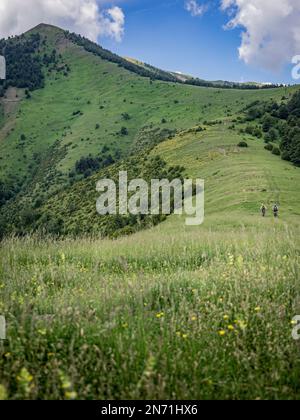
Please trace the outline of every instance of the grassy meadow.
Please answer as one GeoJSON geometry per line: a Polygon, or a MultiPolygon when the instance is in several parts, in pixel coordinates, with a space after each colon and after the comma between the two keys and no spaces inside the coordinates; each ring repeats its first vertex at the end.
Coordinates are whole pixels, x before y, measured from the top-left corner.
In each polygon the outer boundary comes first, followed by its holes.
{"type": "Polygon", "coordinates": [[[300,395],[300,370],[299,343],[291,339],[292,319],[300,311],[299,291],[299,230],[291,229],[283,223],[276,227],[270,220],[268,229],[228,229],[215,232],[203,228],[195,231],[167,232],[161,225],[150,231],[114,241],[89,239],[56,241],[33,238],[5,240],[1,247],[0,296],[1,313],[5,314],[8,322],[8,340],[1,343],[0,375],[2,397],[23,399],[220,399],[298,399],[300,395]]]}
{"type": "Polygon", "coordinates": [[[85,238],[56,240],[30,236],[22,239],[8,238],[2,242],[0,252],[0,310],[7,318],[7,340],[1,343],[0,373],[3,397],[12,399],[300,399],[300,371],[299,342],[292,340],[293,317],[300,312],[299,258],[298,169],[265,151],[259,140],[249,140],[250,148],[240,151],[235,148],[237,138],[229,134],[226,125],[199,134],[185,133],[161,144],[153,152],[169,159],[170,164],[191,162],[186,173],[193,177],[202,176],[206,179],[206,221],[201,227],[185,227],[184,217],[172,216],[155,228],[115,240],[85,238]],[[259,216],[259,206],[262,200],[271,205],[276,198],[282,203],[280,218],[275,221],[269,210],[265,220],[259,216]],[[216,153],[221,144],[224,151],[216,153]]]}

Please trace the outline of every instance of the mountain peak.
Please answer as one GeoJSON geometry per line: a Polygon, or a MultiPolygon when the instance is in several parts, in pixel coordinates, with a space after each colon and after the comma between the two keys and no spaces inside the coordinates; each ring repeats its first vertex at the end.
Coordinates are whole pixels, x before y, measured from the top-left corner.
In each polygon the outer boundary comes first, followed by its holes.
{"type": "Polygon", "coordinates": [[[40,23],[31,29],[26,32],[28,33],[39,32],[46,33],[50,33],[48,32],[54,33],[52,32],[61,33],[65,31],[61,28],[57,26],[51,24],[45,23],[40,23]]]}

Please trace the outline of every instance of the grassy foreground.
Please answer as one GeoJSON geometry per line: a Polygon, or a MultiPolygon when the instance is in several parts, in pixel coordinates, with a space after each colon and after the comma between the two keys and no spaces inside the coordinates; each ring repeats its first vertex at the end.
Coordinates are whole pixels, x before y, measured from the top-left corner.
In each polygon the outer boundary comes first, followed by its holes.
{"type": "Polygon", "coordinates": [[[165,399],[300,399],[300,368],[299,343],[292,339],[292,318],[300,312],[299,291],[299,230],[290,231],[282,222],[275,226],[271,221],[268,229],[235,228],[213,233],[202,228],[188,232],[174,233],[160,226],[150,231],[114,241],[70,240],[41,242],[37,239],[10,239],[3,242],[0,251],[0,312],[6,316],[8,325],[6,341],[0,343],[0,393],[2,398],[35,399],[165,399]]]}

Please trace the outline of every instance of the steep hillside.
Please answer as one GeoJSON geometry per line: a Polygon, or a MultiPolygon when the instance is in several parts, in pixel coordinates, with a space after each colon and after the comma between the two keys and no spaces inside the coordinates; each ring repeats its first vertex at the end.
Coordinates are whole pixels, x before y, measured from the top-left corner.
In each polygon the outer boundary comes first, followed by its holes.
{"type": "MultiPolygon", "coordinates": [[[[263,140],[247,134],[241,135],[237,129],[233,130],[230,123],[225,123],[214,126],[203,132],[185,132],[159,145],[153,152],[160,155],[170,165],[182,164],[187,169],[189,177],[205,179],[206,187],[205,205],[206,209],[206,215],[205,228],[211,228],[249,226],[273,226],[274,221],[270,210],[276,201],[281,207],[282,223],[290,222],[295,225],[299,224],[300,206],[299,186],[300,180],[300,169],[282,160],[279,156],[272,154],[265,149],[263,140]],[[261,222],[259,218],[259,209],[262,202],[266,204],[270,218],[261,222]],[[245,148],[238,147],[242,139],[249,145],[245,148]]],[[[183,223],[180,218],[173,216],[168,225],[176,230],[183,223]]]]}
{"type": "MultiPolygon", "coordinates": [[[[10,73],[14,75],[6,83],[11,85],[1,100],[0,137],[0,183],[2,209],[1,226],[7,225],[8,232],[21,229],[27,231],[48,225],[49,220],[62,215],[59,232],[74,232],[68,227],[76,225],[79,232],[98,232],[101,224],[95,214],[95,179],[102,176],[110,165],[114,172],[120,163],[124,167],[129,156],[152,149],[158,143],[176,137],[164,146],[176,144],[180,151],[177,155],[177,163],[184,162],[186,175],[213,176],[217,183],[224,180],[215,167],[219,159],[215,157],[227,155],[226,164],[230,169],[234,155],[249,156],[236,148],[240,134],[233,131],[228,131],[228,125],[242,115],[242,110],[254,101],[280,101],[283,96],[288,100],[297,87],[259,90],[248,90],[207,88],[157,80],[152,76],[140,75],[135,67],[126,67],[125,61],[82,38],[48,25],[41,25],[21,37],[8,41],[13,55],[27,45],[22,61],[25,71],[20,73],[13,67],[10,73]],[[188,159],[181,155],[182,144],[186,144],[186,131],[199,126],[207,130],[202,133],[188,134],[190,147],[195,149],[188,159]],[[91,191],[88,213],[94,215],[92,220],[83,222],[82,191],[91,191]],[[41,71],[41,77],[35,80],[28,69],[33,61],[41,71]],[[77,196],[69,211],[64,208],[62,196],[77,196]],[[208,156],[202,142],[196,143],[199,135],[212,151],[208,156]],[[19,84],[14,81],[21,73],[24,80],[19,84]],[[198,171],[191,170],[195,164],[198,171]],[[208,171],[202,170],[205,164],[208,171]],[[236,151],[228,153],[228,149],[236,151]]],[[[263,166],[265,154],[255,153],[255,143],[249,148],[251,159],[258,159],[263,166]]],[[[222,205],[225,210],[240,203],[228,197],[222,205]]],[[[173,147],[164,156],[164,160],[170,161],[174,152],[173,147]]],[[[243,179],[244,166],[240,165],[237,169],[237,176],[243,179]]],[[[266,196],[258,194],[256,198],[260,201],[266,196]]],[[[272,167],[268,176],[273,183],[272,167]]],[[[143,168],[141,162],[137,162],[136,168],[143,168]]],[[[241,191],[249,188],[241,183],[241,191]]],[[[278,167],[283,168],[284,164],[280,162],[278,167]]],[[[250,209],[254,210],[254,200],[250,209]]],[[[226,188],[232,188],[229,182],[226,188]]]]}

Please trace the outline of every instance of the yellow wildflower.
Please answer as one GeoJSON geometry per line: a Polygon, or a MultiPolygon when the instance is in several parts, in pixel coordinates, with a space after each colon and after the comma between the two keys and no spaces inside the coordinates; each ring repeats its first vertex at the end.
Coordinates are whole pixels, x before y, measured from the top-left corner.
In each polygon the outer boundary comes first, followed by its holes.
{"type": "Polygon", "coordinates": [[[74,391],[66,391],[65,394],[65,398],[68,400],[75,400],[77,397],[77,393],[74,391]]]}
{"type": "Polygon", "coordinates": [[[32,382],[33,378],[33,376],[28,372],[26,368],[22,368],[21,372],[20,373],[17,377],[17,381],[21,383],[21,382],[25,382],[28,383],[32,382]]]}
{"type": "Polygon", "coordinates": [[[241,329],[244,330],[246,329],[248,325],[247,324],[245,321],[240,320],[239,322],[238,320],[238,324],[241,329]]]}
{"type": "Polygon", "coordinates": [[[28,371],[26,368],[22,368],[18,376],[17,375],[17,380],[27,397],[29,395],[33,387],[33,377],[28,371]]]}
{"type": "Polygon", "coordinates": [[[238,256],[237,262],[240,267],[242,267],[244,262],[243,256],[239,255],[241,256],[238,256]]]}
{"type": "Polygon", "coordinates": [[[203,382],[209,386],[212,386],[213,385],[213,381],[210,379],[208,379],[203,382]]]}
{"type": "Polygon", "coordinates": [[[5,385],[0,384],[0,401],[8,400],[7,399],[8,397],[6,389],[4,386],[5,385]]]}
{"type": "Polygon", "coordinates": [[[259,306],[258,305],[255,309],[255,312],[260,312],[261,311],[261,307],[259,306]]]}

